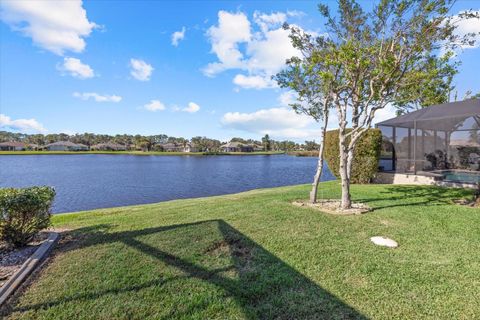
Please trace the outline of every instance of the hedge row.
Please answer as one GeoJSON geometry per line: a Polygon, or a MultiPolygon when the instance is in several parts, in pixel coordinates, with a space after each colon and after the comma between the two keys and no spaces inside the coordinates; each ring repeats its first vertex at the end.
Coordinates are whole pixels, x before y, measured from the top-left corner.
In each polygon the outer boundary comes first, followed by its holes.
{"type": "MultiPolygon", "coordinates": [[[[357,143],[354,155],[354,159],[352,169],[351,183],[365,184],[371,182],[378,170],[379,161],[382,141],[382,132],[378,129],[369,129],[360,139],[357,143]]],[[[324,159],[327,163],[330,170],[340,180],[339,167],[339,145],[338,130],[333,130],[326,133],[325,142],[324,159]]]]}

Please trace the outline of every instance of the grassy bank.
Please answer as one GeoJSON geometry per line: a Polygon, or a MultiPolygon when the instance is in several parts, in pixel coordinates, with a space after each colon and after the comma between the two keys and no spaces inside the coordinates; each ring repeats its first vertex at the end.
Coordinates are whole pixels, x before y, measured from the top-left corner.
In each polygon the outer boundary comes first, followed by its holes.
{"type": "Polygon", "coordinates": [[[284,154],[284,152],[221,152],[215,153],[193,152],[159,152],[151,151],[147,152],[137,151],[0,151],[0,155],[66,155],[97,154],[120,155],[134,155],[147,156],[151,155],[160,156],[201,156],[224,155],[271,155],[284,154]]]}
{"type": "Polygon", "coordinates": [[[319,153],[318,151],[292,151],[287,153],[290,155],[302,157],[318,157],[319,153]]]}
{"type": "MultiPolygon", "coordinates": [[[[353,187],[353,198],[376,208],[373,212],[360,216],[335,216],[291,205],[292,200],[306,198],[309,187],[305,185],[253,191],[232,195],[57,215],[53,219],[55,227],[76,229],[67,233],[49,262],[22,294],[3,310],[6,319],[303,319],[367,319],[471,319],[480,317],[480,227],[480,210],[452,204],[452,199],[468,196],[469,190],[430,187],[369,185],[353,187]],[[374,246],[368,239],[375,235],[389,236],[400,243],[399,249],[390,249],[374,246]]],[[[339,197],[339,182],[322,183],[320,195],[326,198],[339,197]]]]}

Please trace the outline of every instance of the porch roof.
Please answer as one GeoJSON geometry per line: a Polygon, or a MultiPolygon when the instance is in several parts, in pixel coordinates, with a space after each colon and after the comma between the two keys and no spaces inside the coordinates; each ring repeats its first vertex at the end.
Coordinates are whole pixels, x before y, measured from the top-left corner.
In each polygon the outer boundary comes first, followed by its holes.
{"type": "Polygon", "coordinates": [[[445,131],[457,131],[467,119],[472,118],[476,124],[476,128],[470,128],[473,129],[480,129],[480,99],[469,99],[462,101],[435,105],[404,115],[378,123],[377,126],[385,126],[409,128],[414,128],[415,126],[419,129],[445,131]]]}

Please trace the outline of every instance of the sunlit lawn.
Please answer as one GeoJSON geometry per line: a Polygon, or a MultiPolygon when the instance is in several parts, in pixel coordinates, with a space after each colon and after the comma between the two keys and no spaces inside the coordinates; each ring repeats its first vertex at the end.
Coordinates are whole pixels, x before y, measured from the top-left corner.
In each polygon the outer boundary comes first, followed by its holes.
{"type": "MultiPolygon", "coordinates": [[[[309,186],[298,186],[268,189],[217,197],[167,202],[151,205],[118,208],[54,216],[55,227],[77,229],[65,236],[51,260],[26,289],[4,311],[7,318],[50,319],[340,319],[349,318],[404,319],[480,319],[480,210],[453,205],[450,200],[470,195],[467,190],[411,186],[364,185],[352,187],[355,200],[367,203],[376,210],[361,216],[335,216],[291,205],[291,200],[306,198],[309,186]],[[390,249],[374,246],[368,239],[375,235],[389,236],[399,242],[399,249],[390,249]]],[[[322,183],[320,194],[323,198],[339,197],[338,182],[322,183]]]]}

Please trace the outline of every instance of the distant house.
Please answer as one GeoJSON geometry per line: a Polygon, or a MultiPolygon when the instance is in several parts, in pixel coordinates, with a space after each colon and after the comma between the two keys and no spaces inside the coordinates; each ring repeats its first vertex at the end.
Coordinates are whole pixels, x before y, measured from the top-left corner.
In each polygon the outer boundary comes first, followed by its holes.
{"type": "Polygon", "coordinates": [[[41,147],[37,144],[28,144],[27,149],[32,150],[39,150],[40,148],[41,147]]]}
{"type": "Polygon", "coordinates": [[[230,142],[220,146],[221,151],[226,152],[252,152],[254,151],[254,147],[251,145],[244,144],[239,142],[230,142]]]}
{"type": "Polygon", "coordinates": [[[183,152],[184,148],[184,146],[179,144],[173,143],[165,143],[167,144],[162,144],[162,147],[164,151],[169,152],[183,152]]]}
{"type": "Polygon", "coordinates": [[[264,147],[260,145],[254,144],[251,146],[253,147],[253,151],[256,152],[260,152],[264,151],[264,147]]]}
{"type": "Polygon", "coordinates": [[[183,152],[199,152],[199,149],[195,144],[191,143],[187,143],[185,147],[184,148],[183,152]]]}
{"type": "Polygon", "coordinates": [[[88,151],[89,147],[83,144],[76,144],[69,141],[59,141],[49,144],[48,143],[45,147],[46,150],[51,151],[88,151]]]}
{"type": "Polygon", "coordinates": [[[126,146],[126,150],[136,150],[136,145],[134,144],[127,144],[126,146]]]}
{"type": "Polygon", "coordinates": [[[0,143],[0,150],[3,151],[21,151],[26,150],[27,146],[25,143],[21,142],[2,142],[4,143],[0,143]]]}
{"type": "Polygon", "coordinates": [[[91,146],[91,150],[106,151],[125,151],[126,149],[127,148],[123,145],[118,144],[110,142],[106,143],[102,143],[91,146]]]}
{"type": "Polygon", "coordinates": [[[187,143],[186,145],[174,143],[167,143],[162,145],[163,151],[170,152],[198,152],[198,147],[195,145],[191,143],[187,143]]]}

